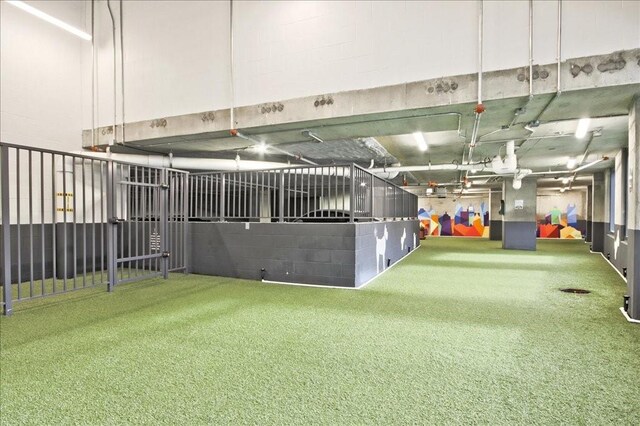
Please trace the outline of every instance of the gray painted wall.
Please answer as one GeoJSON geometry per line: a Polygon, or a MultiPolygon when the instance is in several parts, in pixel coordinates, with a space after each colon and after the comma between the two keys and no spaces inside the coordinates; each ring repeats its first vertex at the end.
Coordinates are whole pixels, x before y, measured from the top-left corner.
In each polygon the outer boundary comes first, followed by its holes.
{"type": "Polygon", "coordinates": [[[265,269],[264,276],[266,280],[309,284],[354,287],[363,282],[364,277],[376,276],[374,257],[376,248],[375,231],[380,226],[379,237],[384,236],[384,226],[387,227],[387,256],[396,261],[400,258],[400,242],[403,230],[407,227],[406,245],[414,246],[413,236],[408,229],[414,230],[418,245],[418,221],[407,221],[351,224],[347,223],[318,224],[314,223],[190,223],[191,241],[190,272],[207,275],[224,276],[257,280],[261,279],[261,268],[265,269]],[[371,251],[370,260],[365,255],[371,251]]]}
{"type": "Polygon", "coordinates": [[[505,201],[505,205],[502,228],[502,247],[505,249],[532,250],[536,250],[536,238],[537,182],[535,178],[523,178],[521,188],[517,190],[513,189],[511,179],[506,180],[503,184],[503,197],[505,201]],[[522,200],[523,205],[521,209],[515,207],[516,200],[522,200]]]}

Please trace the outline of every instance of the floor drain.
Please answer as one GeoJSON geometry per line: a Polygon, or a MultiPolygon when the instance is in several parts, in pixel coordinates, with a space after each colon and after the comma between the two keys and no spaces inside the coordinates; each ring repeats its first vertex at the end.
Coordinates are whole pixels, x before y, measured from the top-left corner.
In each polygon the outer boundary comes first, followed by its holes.
{"type": "Polygon", "coordinates": [[[588,294],[591,292],[588,290],[576,288],[562,288],[564,289],[560,289],[560,291],[568,293],[579,294],[588,294]]]}

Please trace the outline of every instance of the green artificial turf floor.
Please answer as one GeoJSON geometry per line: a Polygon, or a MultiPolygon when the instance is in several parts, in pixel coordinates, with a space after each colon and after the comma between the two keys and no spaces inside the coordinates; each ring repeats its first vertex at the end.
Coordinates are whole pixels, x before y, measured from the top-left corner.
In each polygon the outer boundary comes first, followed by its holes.
{"type": "Polygon", "coordinates": [[[119,286],[114,293],[105,293],[103,287],[16,304],[14,317],[1,319],[0,422],[4,424],[238,424],[426,424],[638,424],[640,417],[640,327],[626,322],[618,310],[625,290],[624,282],[599,255],[591,254],[583,242],[540,241],[536,252],[504,251],[496,241],[441,238],[424,241],[422,247],[361,291],[294,287],[196,275],[172,275],[171,280],[156,279],[119,286]],[[560,287],[580,287],[593,291],[588,295],[559,293],[560,287]]]}

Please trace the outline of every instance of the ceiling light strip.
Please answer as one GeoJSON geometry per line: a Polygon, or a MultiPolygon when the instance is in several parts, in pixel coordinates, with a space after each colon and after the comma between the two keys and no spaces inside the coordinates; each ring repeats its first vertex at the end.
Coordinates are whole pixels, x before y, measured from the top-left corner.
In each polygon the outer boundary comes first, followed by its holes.
{"type": "Polygon", "coordinates": [[[14,0],[6,0],[7,3],[33,15],[62,29],[71,33],[85,40],[90,41],[92,38],[92,36],[56,18],[45,13],[40,10],[29,5],[22,1],[14,0]]]}

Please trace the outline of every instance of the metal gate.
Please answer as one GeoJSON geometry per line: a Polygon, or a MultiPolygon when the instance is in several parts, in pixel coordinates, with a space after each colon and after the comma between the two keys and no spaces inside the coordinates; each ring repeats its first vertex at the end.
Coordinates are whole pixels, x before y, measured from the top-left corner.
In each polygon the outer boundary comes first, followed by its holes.
{"type": "Polygon", "coordinates": [[[109,165],[109,184],[108,193],[112,196],[107,205],[110,228],[108,238],[110,261],[109,291],[118,284],[159,276],[167,278],[170,271],[186,270],[186,250],[187,226],[186,201],[188,173],[179,170],[158,168],[114,162],[109,165]]]}
{"type": "Polygon", "coordinates": [[[105,285],[110,292],[117,284],[157,276],[167,277],[170,271],[187,271],[187,206],[188,172],[116,162],[109,159],[0,143],[0,229],[2,254],[0,264],[0,301],[5,315],[11,314],[13,302],[52,295],[87,287],[105,285]]]}

